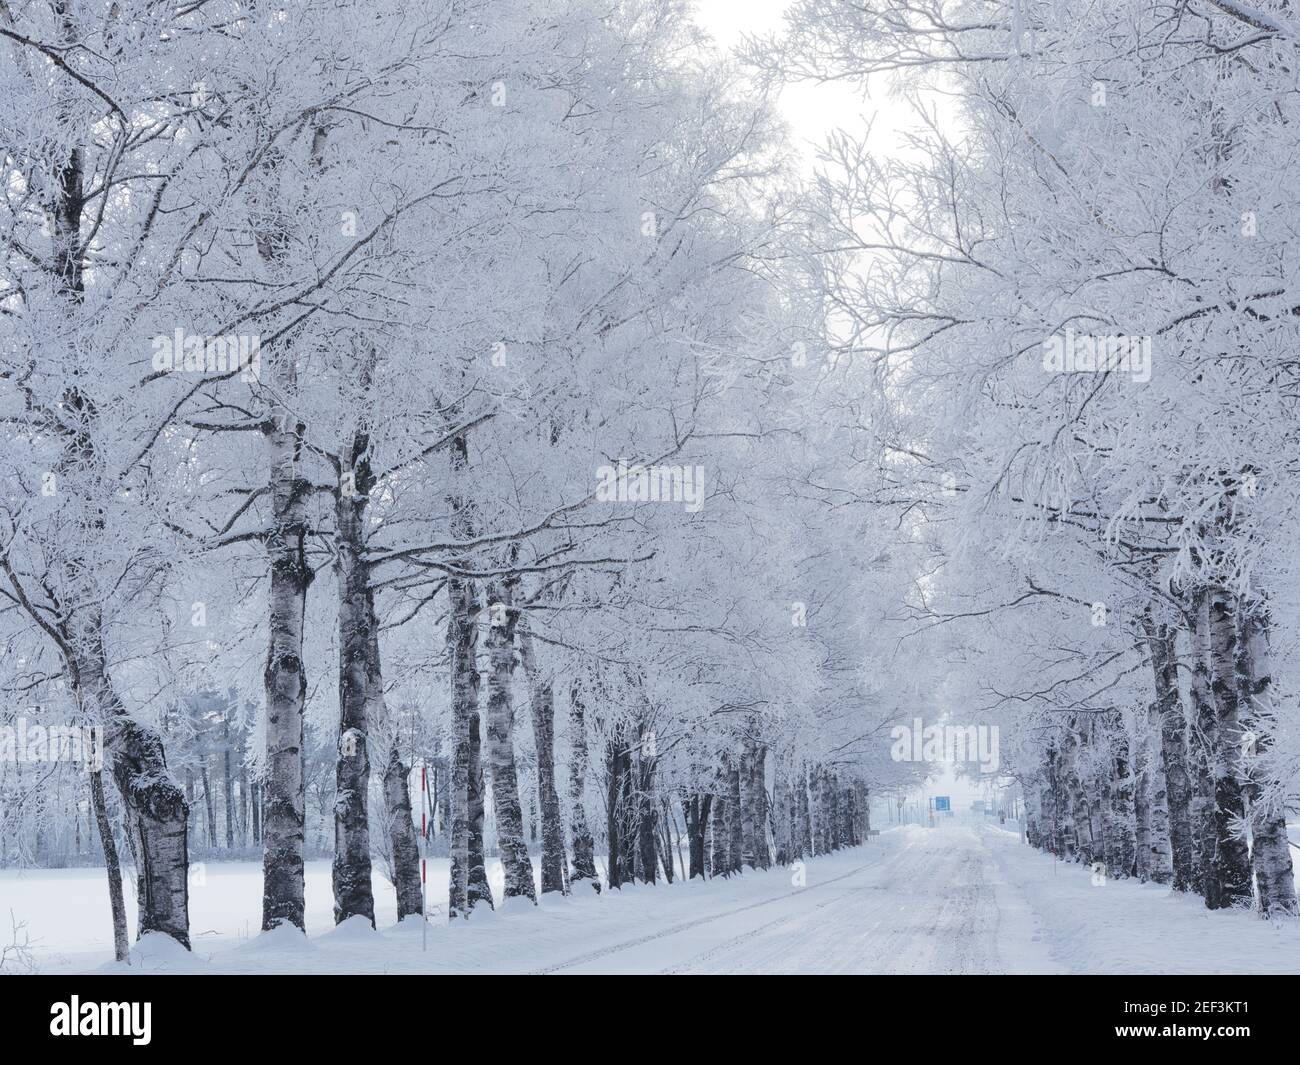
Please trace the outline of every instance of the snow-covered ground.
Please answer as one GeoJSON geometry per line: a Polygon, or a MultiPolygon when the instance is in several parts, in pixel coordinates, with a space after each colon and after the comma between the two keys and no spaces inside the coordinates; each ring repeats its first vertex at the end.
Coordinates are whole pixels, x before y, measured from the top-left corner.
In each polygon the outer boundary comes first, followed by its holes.
{"type": "MultiPolygon", "coordinates": [[[[1175,897],[1165,888],[1120,881],[1095,884],[1088,868],[1058,864],[998,828],[952,824],[933,829],[907,826],[887,831],[866,846],[808,861],[804,870],[777,869],[726,880],[635,887],[598,897],[546,898],[539,907],[521,904],[453,926],[430,925],[426,952],[418,922],[395,927],[391,888],[376,876],[379,933],[360,922],[332,928],[328,862],[309,863],[307,876],[308,938],[291,931],[259,935],[260,869],[255,863],[210,864],[190,895],[195,955],[152,941],[138,948],[132,971],[262,972],[861,973],[1253,973],[1300,973],[1300,924],[1271,925],[1244,913],[1209,913],[1196,898],[1175,897]]],[[[102,870],[0,872],[0,907],[27,921],[42,972],[113,969],[102,870]]],[[[430,864],[430,903],[446,897],[446,861],[430,864]]]]}

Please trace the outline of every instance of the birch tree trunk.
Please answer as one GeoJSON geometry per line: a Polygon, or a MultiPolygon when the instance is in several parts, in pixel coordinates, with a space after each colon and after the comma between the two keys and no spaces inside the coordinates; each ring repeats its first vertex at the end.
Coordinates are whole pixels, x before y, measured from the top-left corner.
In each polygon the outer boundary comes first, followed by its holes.
{"type": "Polygon", "coordinates": [[[1081,745],[1086,742],[1087,724],[1082,724],[1076,719],[1071,721],[1071,731],[1064,746],[1064,781],[1071,808],[1071,819],[1075,833],[1074,848],[1076,859],[1087,864],[1104,861],[1104,851],[1101,844],[1100,810],[1091,793],[1080,763],[1081,745]]]}
{"type": "MultiPolygon", "coordinates": [[[[305,553],[309,526],[307,506],[313,489],[308,478],[300,476],[306,429],[287,404],[299,391],[296,359],[287,344],[270,359],[273,407],[264,432],[269,454],[271,525],[265,540],[269,566],[269,640],[264,675],[266,705],[265,772],[263,787],[263,931],[289,922],[305,932],[304,901],[305,754],[304,735],[306,679],[302,658],[305,608],[312,572],[305,553]]],[[[274,171],[284,160],[278,148],[263,158],[255,182],[263,184],[268,203],[267,221],[253,229],[253,242],[263,263],[276,268],[282,255],[281,226],[288,227],[278,203],[274,171]]],[[[322,167],[328,131],[322,124],[314,126],[308,164],[313,173],[322,167]]]]}
{"type": "Polygon", "coordinates": [[[1062,860],[1073,860],[1077,854],[1077,834],[1074,819],[1074,805],[1069,792],[1065,750],[1067,746],[1064,742],[1053,753],[1051,761],[1051,797],[1054,816],[1053,827],[1054,852],[1062,860]]]}
{"type": "Polygon", "coordinates": [[[250,798],[250,783],[246,764],[243,759],[242,749],[243,745],[241,740],[241,751],[238,789],[239,787],[239,818],[240,846],[247,848],[254,841],[252,835],[252,804],[250,798]]]}
{"type": "Polygon", "coordinates": [[[1208,595],[1210,638],[1210,678],[1215,707],[1215,731],[1210,749],[1210,761],[1214,786],[1213,824],[1214,828],[1214,850],[1205,883],[1206,908],[1215,909],[1246,905],[1252,901],[1251,873],[1248,846],[1234,826],[1245,823],[1245,800],[1238,771],[1243,731],[1239,722],[1236,671],[1237,646],[1235,600],[1225,588],[1212,586],[1208,595]]]}
{"type": "Polygon", "coordinates": [[[253,842],[260,846],[262,842],[262,788],[260,780],[252,784],[250,790],[250,813],[252,825],[252,834],[253,842]]]}
{"type": "Polygon", "coordinates": [[[371,735],[382,740],[381,751],[386,749],[381,786],[384,808],[384,825],[391,862],[398,920],[414,915],[424,916],[419,843],[412,813],[409,785],[410,763],[402,758],[400,734],[389,718],[383,687],[379,640],[379,623],[373,607],[373,594],[368,591],[366,603],[366,639],[361,649],[366,663],[364,673],[368,682],[364,711],[371,735]]]}
{"type": "Polygon", "coordinates": [[[554,701],[552,680],[543,676],[538,662],[527,618],[521,618],[517,629],[521,662],[529,685],[531,713],[537,762],[538,801],[541,824],[541,893],[555,892],[563,894],[565,890],[564,872],[566,861],[563,824],[558,793],[555,782],[554,747],[554,701]]]}
{"type": "Polygon", "coordinates": [[[598,894],[601,886],[596,867],[594,842],[585,813],[585,793],[588,752],[584,701],[579,680],[575,677],[570,688],[570,727],[569,746],[571,759],[569,768],[570,830],[573,852],[573,868],[570,877],[570,890],[581,881],[589,881],[598,894]]]}
{"type": "Polygon", "coordinates": [[[515,632],[519,616],[512,604],[513,589],[510,581],[500,581],[489,589],[489,610],[491,617],[486,643],[489,660],[487,709],[488,760],[492,776],[493,802],[498,845],[504,873],[504,899],[522,897],[536,902],[536,890],[524,832],[512,738],[513,720],[511,682],[514,666],[515,632]]]}
{"type": "Polygon", "coordinates": [[[654,782],[655,759],[647,755],[643,744],[638,747],[636,789],[636,826],[638,855],[642,879],[647,883],[655,883],[657,879],[656,826],[657,803],[654,782]]]}
{"type": "Polygon", "coordinates": [[[777,865],[786,866],[792,860],[794,848],[792,838],[795,830],[796,818],[792,809],[787,767],[784,759],[778,754],[775,765],[773,800],[775,858],[777,865]]]}
{"type": "Polygon", "coordinates": [[[720,755],[717,779],[717,789],[713,797],[711,827],[711,858],[712,876],[729,876],[732,870],[731,849],[731,839],[729,789],[730,774],[728,766],[729,756],[724,752],[720,755]]]}
{"type": "Polygon", "coordinates": [[[741,795],[741,778],[739,758],[729,758],[727,773],[727,801],[729,841],[728,845],[729,871],[739,873],[743,871],[744,842],[743,811],[741,795]]]}
{"type": "Polygon", "coordinates": [[[1091,776],[1084,780],[1084,791],[1087,798],[1090,816],[1093,845],[1093,861],[1103,863],[1109,875],[1111,864],[1114,860],[1109,850],[1110,839],[1106,817],[1106,810],[1109,797],[1107,780],[1099,776],[1091,776]]]}
{"type": "Polygon", "coordinates": [[[465,916],[470,915],[475,907],[481,904],[494,910],[495,902],[486,873],[484,826],[486,798],[486,786],[482,755],[482,721],[477,702],[470,709],[468,717],[467,836],[467,878],[468,908],[465,916]]]}
{"type": "Polygon", "coordinates": [[[828,823],[831,837],[831,851],[837,850],[842,848],[844,842],[842,837],[841,788],[838,773],[830,773],[827,779],[827,787],[830,804],[830,810],[828,823]]]}
{"type": "Polygon", "coordinates": [[[482,799],[479,760],[479,674],[477,666],[477,646],[478,638],[477,603],[472,582],[457,577],[449,577],[447,584],[448,600],[447,645],[451,686],[453,753],[449,786],[449,850],[451,865],[448,906],[450,917],[468,917],[476,903],[483,902],[492,907],[492,896],[487,890],[482,851],[482,799]]]}
{"type": "MultiPolygon", "coordinates": [[[[1188,635],[1192,665],[1190,687],[1194,733],[1189,737],[1190,759],[1194,779],[1191,818],[1194,833],[1196,865],[1193,889],[1204,895],[1216,848],[1216,834],[1214,820],[1214,780],[1213,755],[1214,737],[1217,730],[1216,711],[1210,683],[1210,655],[1208,597],[1203,589],[1196,592],[1189,610],[1188,635]]],[[[1171,822],[1173,815],[1173,797],[1171,793],[1171,822]]]]}
{"type": "MultiPolygon", "coordinates": [[[[447,580],[448,603],[447,642],[452,707],[453,753],[449,786],[451,875],[449,885],[449,915],[468,918],[478,903],[493,909],[494,901],[486,875],[483,840],[484,786],[481,764],[481,723],[479,710],[478,619],[479,604],[473,581],[453,574],[447,580]]],[[[448,494],[451,533],[454,539],[469,540],[475,533],[475,522],[466,482],[470,463],[467,437],[460,433],[449,444],[451,490],[448,494]]]]}
{"type": "Polygon", "coordinates": [[[419,849],[410,800],[409,782],[410,766],[402,760],[398,744],[395,737],[389,745],[389,752],[382,781],[389,848],[392,856],[398,920],[414,915],[423,916],[423,896],[421,878],[419,849]]]}
{"type": "MultiPolygon", "coordinates": [[[[1157,884],[1173,883],[1172,852],[1170,838],[1170,822],[1165,771],[1159,750],[1152,745],[1161,742],[1161,718],[1159,702],[1152,702],[1148,708],[1148,724],[1150,735],[1145,738],[1144,751],[1147,762],[1145,774],[1145,793],[1148,812],[1148,833],[1145,854],[1146,877],[1157,884]]],[[[1186,846],[1189,860],[1195,856],[1190,808],[1185,818],[1186,846]]],[[[1185,762],[1184,775],[1188,768],[1185,762]]]]}
{"type": "MultiPolygon", "coordinates": [[[[267,542],[270,570],[269,609],[269,643],[264,675],[266,699],[266,768],[263,786],[263,931],[287,922],[304,931],[304,717],[306,682],[302,656],[305,603],[312,575],[306,556],[308,482],[297,474],[305,429],[283,408],[276,412],[268,437],[271,459],[272,520],[267,542]]],[[[280,375],[292,395],[296,373],[287,357],[280,375]]]]}
{"type": "Polygon", "coordinates": [[[824,787],[824,797],[828,804],[827,823],[829,851],[833,852],[841,848],[840,829],[840,791],[838,775],[828,771],[823,781],[824,787]]]}
{"type": "Polygon", "coordinates": [[[859,780],[855,782],[855,794],[856,798],[855,807],[857,811],[858,819],[855,831],[855,844],[861,844],[866,841],[867,837],[871,830],[870,805],[870,789],[865,781],[859,780]]]}
{"type": "Polygon", "coordinates": [[[808,785],[811,820],[811,840],[810,855],[819,856],[827,852],[822,772],[819,766],[810,766],[808,776],[808,785]]]}
{"type": "Polygon", "coordinates": [[[445,834],[448,829],[449,808],[448,787],[450,772],[449,760],[445,757],[439,756],[433,760],[435,779],[432,796],[434,807],[434,820],[441,833],[445,834]]]}
{"type": "Polygon", "coordinates": [[[813,784],[811,798],[814,804],[815,838],[815,855],[829,854],[833,848],[833,835],[831,817],[831,788],[829,775],[823,767],[817,766],[811,771],[810,778],[813,784]]]}
{"type": "Polygon", "coordinates": [[[741,745],[738,772],[738,778],[740,785],[742,846],[743,852],[742,864],[751,868],[757,867],[756,827],[759,823],[757,818],[756,799],[753,786],[755,745],[747,736],[741,745]]]}
{"type": "Polygon", "coordinates": [[[676,874],[675,865],[680,864],[682,876],[686,878],[686,869],[682,859],[680,849],[681,835],[669,797],[665,796],[660,799],[657,811],[657,819],[660,829],[656,837],[660,851],[661,861],[665,877],[669,884],[674,882],[676,874]]]}
{"type": "Polygon", "coordinates": [[[223,789],[225,813],[225,844],[228,851],[234,848],[236,821],[234,787],[232,771],[232,756],[230,722],[230,714],[234,705],[233,700],[228,699],[223,712],[223,746],[222,755],[223,789]]]}
{"type": "Polygon", "coordinates": [[[620,769],[618,776],[619,785],[615,810],[618,820],[618,860],[621,884],[635,882],[639,860],[639,850],[637,843],[636,787],[630,733],[626,727],[621,727],[618,735],[620,739],[618,758],[620,769]]]}
{"type": "Polygon", "coordinates": [[[1045,849],[1045,839],[1043,829],[1043,817],[1041,803],[1041,791],[1037,781],[1021,782],[1023,794],[1023,827],[1025,840],[1029,846],[1039,849],[1045,849]]]}
{"type": "Polygon", "coordinates": [[[209,847],[214,851],[217,847],[217,831],[215,813],[215,805],[212,791],[210,774],[206,750],[200,757],[200,777],[204,792],[204,807],[209,847]]]}
{"type": "Polygon", "coordinates": [[[374,482],[366,455],[369,435],[359,430],[342,456],[341,485],[334,498],[339,648],[339,728],[335,766],[336,792],[334,808],[335,846],[332,875],[335,924],[360,914],[375,926],[371,868],[368,801],[370,777],[369,747],[371,725],[369,711],[373,691],[382,691],[382,678],[376,674],[378,663],[370,657],[372,639],[377,650],[377,622],[369,580],[369,568],[364,560],[365,541],[364,526],[366,502],[374,482]]]}
{"type": "Polygon", "coordinates": [[[751,748],[750,765],[750,775],[748,779],[749,800],[752,807],[753,839],[752,859],[755,868],[766,869],[771,866],[771,854],[769,849],[767,835],[768,807],[766,787],[766,759],[767,749],[765,745],[755,742],[751,748]]]}
{"type": "Polygon", "coordinates": [[[809,792],[809,774],[807,764],[800,761],[794,782],[796,818],[795,841],[796,857],[801,859],[810,856],[814,853],[813,832],[809,792]]]}
{"type": "Polygon", "coordinates": [[[682,805],[687,827],[689,858],[689,866],[688,879],[705,878],[706,874],[705,853],[706,831],[710,816],[713,797],[706,793],[697,793],[682,801],[682,805]]]}
{"type": "Polygon", "coordinates": [[[448,790],[449,806],[448,832],[450,865],[448,906],[450,918],[469,915],[468,884],[469,862],[469,706],[477,702],[478,675],[474,659],[473,604],[468,601],[469,583],[456,578],[449,578],[447,584],[448,598],[447,641],[451,694],[453,747],[448,790]]]}
{"type": "Polygon", "coordinates": [[[102,623],[98,606],[89,602],[70,617],[68,644],[73,654],[70,671],[73,690],[81,706],[92,711],[90,719],[103,722],[105,751],[111,755],[113,777],[123,801],[124,829],[136,860],[138,914],[137,937],[149,932],[164,932],[189,949],[187,828],[189,811],[182,792],[168,771],[161,740],[156,732],[137,723],[128,714],[107,674],[100,632],[102,623]]]}
{"type": "Polygon", "coordinates": [[[848,782],[841,788],[839,801],[842,845],[846,847],[855,846],[859,841],[857,835],[857,824],[858,816],[857,797],[855,786],[852,782],[848,782]]]}
{"type": "Polygon", "coordinates": [[[1050,766],[1056,755],[1050,750],[1044,768],[1044,774],[1039,793],[1039,804],[1042,820],[1042,836],[1044,848],[1054,854],[1059,854],[1058,823],[1060,816],[1056,802],[1054,774],[1050,766]]]}
{"type": "Polygon", "coordinates": [[[1250,805],[1252,843],[1250,856],[1261,913],[1265,916],[1298,913],[1290,844],[1286,830],[1285,810],[1279,801],[1265,795],[1256,773],[1254,759],[1268,751],[1275,724],[1272,700],[1271,659],[1268,634],[1268,617],[1264,603],[1240,603],[1237,675],[1242,720],[1248,732],[1251,750],[1242,752],[1246,757],[1246,790],[1250,805]]]}
{"type": "Polygon", "coordinates": [[[1122,720],[1118,720],[1118,715],[1112,715],[1109,741],[1114,753],[1111,772],[1106,791],[1106,806],[1104,812],[1106,861],[1109,876],[1125,879],[1134,874],[1136,847],[1133,823],[1133,780],[1129,758],[1128,740],[1122,720]]]}
{"type": "Polygon", "coordinates": [[[1061,800],[1057,766],[1060,752],[1054,749],[1049,751],[1048,770],[1042,793],[1042,804],[1045,822],[1044,827],[1048,845],[1047,849],[1060,860],[1066,858],[1066,827],[1064,823],[1067,813],[1061,800]]]}
{"type": "Polygon", "coordinates": [[[1151,842],[1151,780],[1152,758],[1150,747],[1143,732],[1138,731],[1134,745],[1134,779],[1133,796],[1135,853],[1134,858],[1134,876],[1143,883],[1151,879],[1151,868],[1154,855],[1151,842]]]}
{"type": "Polygon", "coordinates": [[[129,943],[120,864],[112,826],[106,807],[101,772],[97,769],[89,774],[91,804],[97,827],[106,867],[114,941],[115,961],[127,963],[129,956],[129,943]]]}
{"type": "Polygon", "coordinates": [[[607,742],[607,764],[609,785],[607,806],[608,810],[607,833],[609,845],[609,882],[611,887],[620,887],[635,880],[638,857],[636,830],[636,790],[629,730],[626,724],[620,721],[613,726],[607,742]]]}
{"type": "Polygon", "coordinates": [[[1161,769],[1165,784],[1165,803],[1160,803],[1159,792],[1153,793],[1153,847],[1159,846],[1159,808],[1167,809],[1173,889],[1177,891],[1197,890],[1199,864],[1193,820],[1193,796],[1189,762],[1186,719],[1177,681],[1177,658],[1174,629],[1147,616],[1144,620],[1146,639],[1153,675],[1154,692],[1153,725],[1158,728],[1161,769]]]}

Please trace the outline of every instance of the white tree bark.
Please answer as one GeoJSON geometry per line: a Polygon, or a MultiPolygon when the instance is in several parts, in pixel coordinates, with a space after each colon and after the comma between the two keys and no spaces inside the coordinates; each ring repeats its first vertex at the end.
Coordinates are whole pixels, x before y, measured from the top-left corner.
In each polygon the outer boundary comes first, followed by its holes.
{"type": "Polygon", "coordinates": [[[1259,779],[1257,759],[1268,751],[1276,724],[1272,696],[1272,680],[1266,604],[1242,602],[1239,619],[1238,680],[1242,717],[1250,738],[1243,746],[1252,835],[1250,855],[1260,912],[1266,916],[1289,915],[1298,912],[1290,843],[1287,833],[1285,808],[1277,797],[1267,795],[1259,779]]]}
{"type": "Polygon", "coordinates": [[[521,661],[530,690],[530,705],[537,762],[538,799],[542,845],[541,868],[541,889],[543,893],[565,893],[564,873],[566,862],[563,823],[555,780],[554,745],[554,706],[553,683],[541,670],[527,617],[521,617],[517,630],[521,661]]]}
{"type": "Polygon", "coordinates": [[[514,718],[511,688],[515,651],[514,645],[518,614],[512,603],[513,590],[509,581],[497,581],[488,588],[488,609],[491,620],[486,641],[489,663],[487,709],[487,740],[497,838],[505,879],[504,898],[521,897],[536,902],[536,893],[531,862],[524,833],[512,736],[514,718]]]}

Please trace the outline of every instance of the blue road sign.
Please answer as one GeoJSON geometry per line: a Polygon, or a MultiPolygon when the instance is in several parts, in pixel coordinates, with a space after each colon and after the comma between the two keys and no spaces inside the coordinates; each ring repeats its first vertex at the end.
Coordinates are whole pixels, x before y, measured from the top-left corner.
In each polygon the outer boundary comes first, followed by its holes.
{"type": "Polygon", "coordinates": [[[946,796],[937,796],[934,800],[934,808],[936,812],[943,812],[950,811],[950,797],[946,796]]]}

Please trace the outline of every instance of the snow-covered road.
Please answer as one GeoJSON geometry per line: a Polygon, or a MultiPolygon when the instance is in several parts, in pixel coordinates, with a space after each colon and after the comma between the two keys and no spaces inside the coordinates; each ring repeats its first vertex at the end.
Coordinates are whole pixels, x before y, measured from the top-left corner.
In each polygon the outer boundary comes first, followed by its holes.
{"type": "MultiPolygon", "coordinates": [[[[1164,886],[1095,878],[1087,867],[1059,864],[992,826],[954,824],[932,829],[909,826],[886,831],[867,845],[796,865],[714,881],[634,886],[599,896],[584,890],[572,898],[544,897],[540,906],[519,902],[450,927],[430,923],[426,940],[418,922],[393,926],[391,886],[376,876],[379,932],[359,920],[332,928],[328,862],[310,862],[307,870],[308,938],[289,928],[259,936],[260,868],[254,863],[210,864],[205,881],[190,891],[195,953],[187,955],[168,940],[144,944],[131,967],[132,972],[535,973],[578,974],[651,973],[1300,973],[1300,926],[1264,922],[1247,913],[1207,912],[1198,898],[1174,895],[1164,886]]],[[[40,939],[39,966],[47,972],[96,970],[111,958],[102,870],[29,871],[0,873],[0,899],[40,939]]],[[[446,897],[446,862],[430,864],[430,905],[446,897]]]]}
{"type": "Polygon", "coordinates": [[[1023,921],[1004,927],[999,902],[1024,909],[1023,901],[1009,896],[989,848],[973,827],[894,833],[854,853],[862,864],[822,881],[811,876],[804,888],[578,956],[545,971],[566,972],[650,971],[672,973],[993,973],[1026,970],[1026,961],[1040,955],[1035,972],[1051,967],[1023,921]]]}

